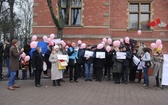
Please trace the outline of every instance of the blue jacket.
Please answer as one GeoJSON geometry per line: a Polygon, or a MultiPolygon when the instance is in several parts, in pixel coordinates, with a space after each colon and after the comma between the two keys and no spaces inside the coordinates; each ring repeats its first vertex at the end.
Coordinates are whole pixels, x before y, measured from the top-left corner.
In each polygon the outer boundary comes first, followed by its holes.
{"type": "Polygon", "coordinates": [[[75,51],[73,47],[71,47],[68,49],[68,53],[69,59],[78,59],[78,55],[77,57],[78,54],[78,51],[75,51]]]}

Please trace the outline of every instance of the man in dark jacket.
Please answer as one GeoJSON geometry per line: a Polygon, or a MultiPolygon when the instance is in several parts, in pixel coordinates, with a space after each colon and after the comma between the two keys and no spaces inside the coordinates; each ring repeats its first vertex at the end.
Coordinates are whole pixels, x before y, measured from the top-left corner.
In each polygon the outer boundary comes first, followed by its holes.
{"type": "Polygon", "coordinates": [[[35,76],[35,86],[37,87],[41,87],[41,83],[40,85],[41,79],[41,75],[43,68],[43,57],[41,53],[42,50],[41,47],[37,47],[36,49],[37,50],[33,52],[32,62],[32,66],[34,70],[35,76]]]}
{"type": "Polygon", "coordinates": [[[123,69],[122,73],[123,71],[122,77],[123,75],[122,79],[125,84],[129,83],[128,82],[128,73],[130,62],[132,55],[131,57],[131,52],[129,48],[127,46],[123,46],[123,52],[126,52],[126,59],[124,59],[123,64],[123,69]]]}
{"type": "Polygon", "coordinates": [[[5,45],[4,56],[4,60],[5,58],[7,69],[8,67],[8,73],[7,71],[6,77],[9,77],[10,75],[10,65],[9,67],[10,61],[9,63],[10,59],[9,54],[10,48],[11,46],[10,41],[11,40],[7,39],[5,41],[6,47],[5,45]]]}
{"type": "Polygon", "coordinates": [[[2,61],[3,56],[3,52],[4,48],[3,49],[3,44],[0,40],[0,80],[3,79],[2,74],[2,65],[3,59],[2,61]]]}

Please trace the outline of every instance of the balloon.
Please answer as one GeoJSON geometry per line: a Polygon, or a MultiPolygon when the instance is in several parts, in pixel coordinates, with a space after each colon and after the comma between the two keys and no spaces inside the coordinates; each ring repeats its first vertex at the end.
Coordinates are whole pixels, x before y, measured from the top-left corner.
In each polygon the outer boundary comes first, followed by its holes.
{"type": "Polygon", "coordinates": [[[141,35],[142,31],[140,30],[138,30],[137,33],[139,35],[141,35]]]}
{"type": "Polygon", "coordinates": [[[123,39],[120,39],[120,42],[123,43],[123,39]]]}
{"type": "Polygon", "coordinates": [[[34,41],[30,43],[30,47],[32,48],[36,48],[37,46],[37,42],[34,41]]]}
{"type": "Polygon", "coordinates": [[[119,47],[120,45],[120,41],[116,40],[118,41],[114,41],[113,44],[114,46],[119,47]]]}
{"type": "Polygon", "coordinates": [[[26,56],[24,60],[25,60],[25,62],[29,61],[30,60],[30,56],[26,56]]]}
{"type": "Polygon", "coordinates": [[[97,45],[97,49],[102,49],[103,48],[103,44],[101,43],[97,45]]]}
{"type": "Polygon", "coordinates": [[[62,39],[60,42],[61,44],[65,43],[62,39]]]}
{"type": "Polygon", "coordinates": [[[104,38],[101,40],[106,43],[108,41],[106,40],[108,39],[104,38]]]}
{"type": "Polygon", "coordinates": [[[156,43],[151,43],[151,48],[157,48],[156,43]]]}
{"type": "Polygon", "coordinates": [[[157,47],[159,47],[162,42],[160,39],[157,39],[156,42],[157,47]]]}
{"type": "Polygon", "coordinates": [[[62,46],[65,47],[66,45],[65,41],[63,44],[62,42],[62,46]]]}
{"type": "Polygon", "coordinates": [[[54,39],[56,37],[54,36],[56,35],[52,34],[50,35],[50,39],[54,39]]]}
{"type": "Polygon", "coordinates": [[[86,44],[84,43],[82,43],[80,48],[82,48],[80,49],[86,48],[86,44]]]}
{"type": "Polygon", "coordinates": [[[163,47],[163,45],[161,44],[159,45],[161,46],[157,47],[162,49],[163,47]]]}
{"type": "Polygon", "coordinates": [[[57,41],[55,41],[55,45],[59,44],[59,42],[57,41]]]}
{"type": "Polygon", "coordinates": [[[109,52],[110,52],[111,48],[109,45],[106,47],[106,51],[109,52]]]}
{"type": "Polygon", "coordinates": [[[32,41],[36,41],[37,40],[37,36],[35,35],[32,36],[32,41]]]}
{"type": "Polygon", "coordinates": [[[110,38],[109,37],[107,41],[109,45],[112,44],[112,39],[110,38]]]}
{"type": "Polygon", "coordinates": [[[26,56],[27,55],[23,52],[21,55],[22,58],[25,58],[26,56]]]}
{"type": "Polygon", "coordinates": [[[83,43],[82,42],[81,40],[78,40],[78,45],[83,43]]]}
{"type": "Polygon", "coordinates": [[[45,42],[47,42],[48,37],[47,36],[43,36],[44,43],[45,42]]]}
{"type": "Polygon", "coordinates": [[[127,42],[128,43],[130,39],[128,38],[130,37],[125,37],[125,42],[127,42]]]}

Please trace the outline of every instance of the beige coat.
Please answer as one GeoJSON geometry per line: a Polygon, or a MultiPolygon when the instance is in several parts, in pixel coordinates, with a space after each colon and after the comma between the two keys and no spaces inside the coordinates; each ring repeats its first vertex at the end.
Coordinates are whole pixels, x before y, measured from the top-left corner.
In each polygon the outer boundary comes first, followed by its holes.
{"type": "Polygon", "coordinates": [[[12,45],[10,49],[10,67],[11,71],[15,71],[19,70],[19,58],[22,53],[23,52],[19,52],[17,47],[13,45],[12,45]]]}
{"type": "Polygon", "coordinates": [[[158,71],[159,73],[159,78],[162,78],[162,72],[163,66],[163,62],[164,61],[160,60],[160,57],[156,55],[154,55],[152,56],[153,70],[153,76],[157,76],[158,71]]]}
{"type": "Polygon", "coordinates": [[[62,70],[58,70],[58,61],[59,63],[57,56],[57,55],[61,55],[63,54],[59,51],[60,52],[54,52],[56,51],[52,52],[49,58],[49,60],[51,63],[51,80],[56,80],[64,78],[63,77],[63,75],[62,70]],[[56,62],[55,63],[55,61],[56,61],[56,62]]]}

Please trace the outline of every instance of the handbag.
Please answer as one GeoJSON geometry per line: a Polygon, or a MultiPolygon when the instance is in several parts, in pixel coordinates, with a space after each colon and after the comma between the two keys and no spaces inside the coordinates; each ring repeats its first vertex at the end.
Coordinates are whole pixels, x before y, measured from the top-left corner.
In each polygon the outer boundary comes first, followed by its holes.
{"type": "Polygon", "coordinates": [[[151,65],[151,61],[145,61],[145,67],[150,67],[151,65]]]}
{"type": "Polygon", "coordinates": [[[66,66],[62,66],[61,63],[63,62],[58,62],[58,70],[65,70],[66,68],[66,66]]]}
{"type": "Polygon", "coordinates": [[[47,66],[46,62],[43,62],[43,71],[46,71],[47,70],[47,66]]]}

